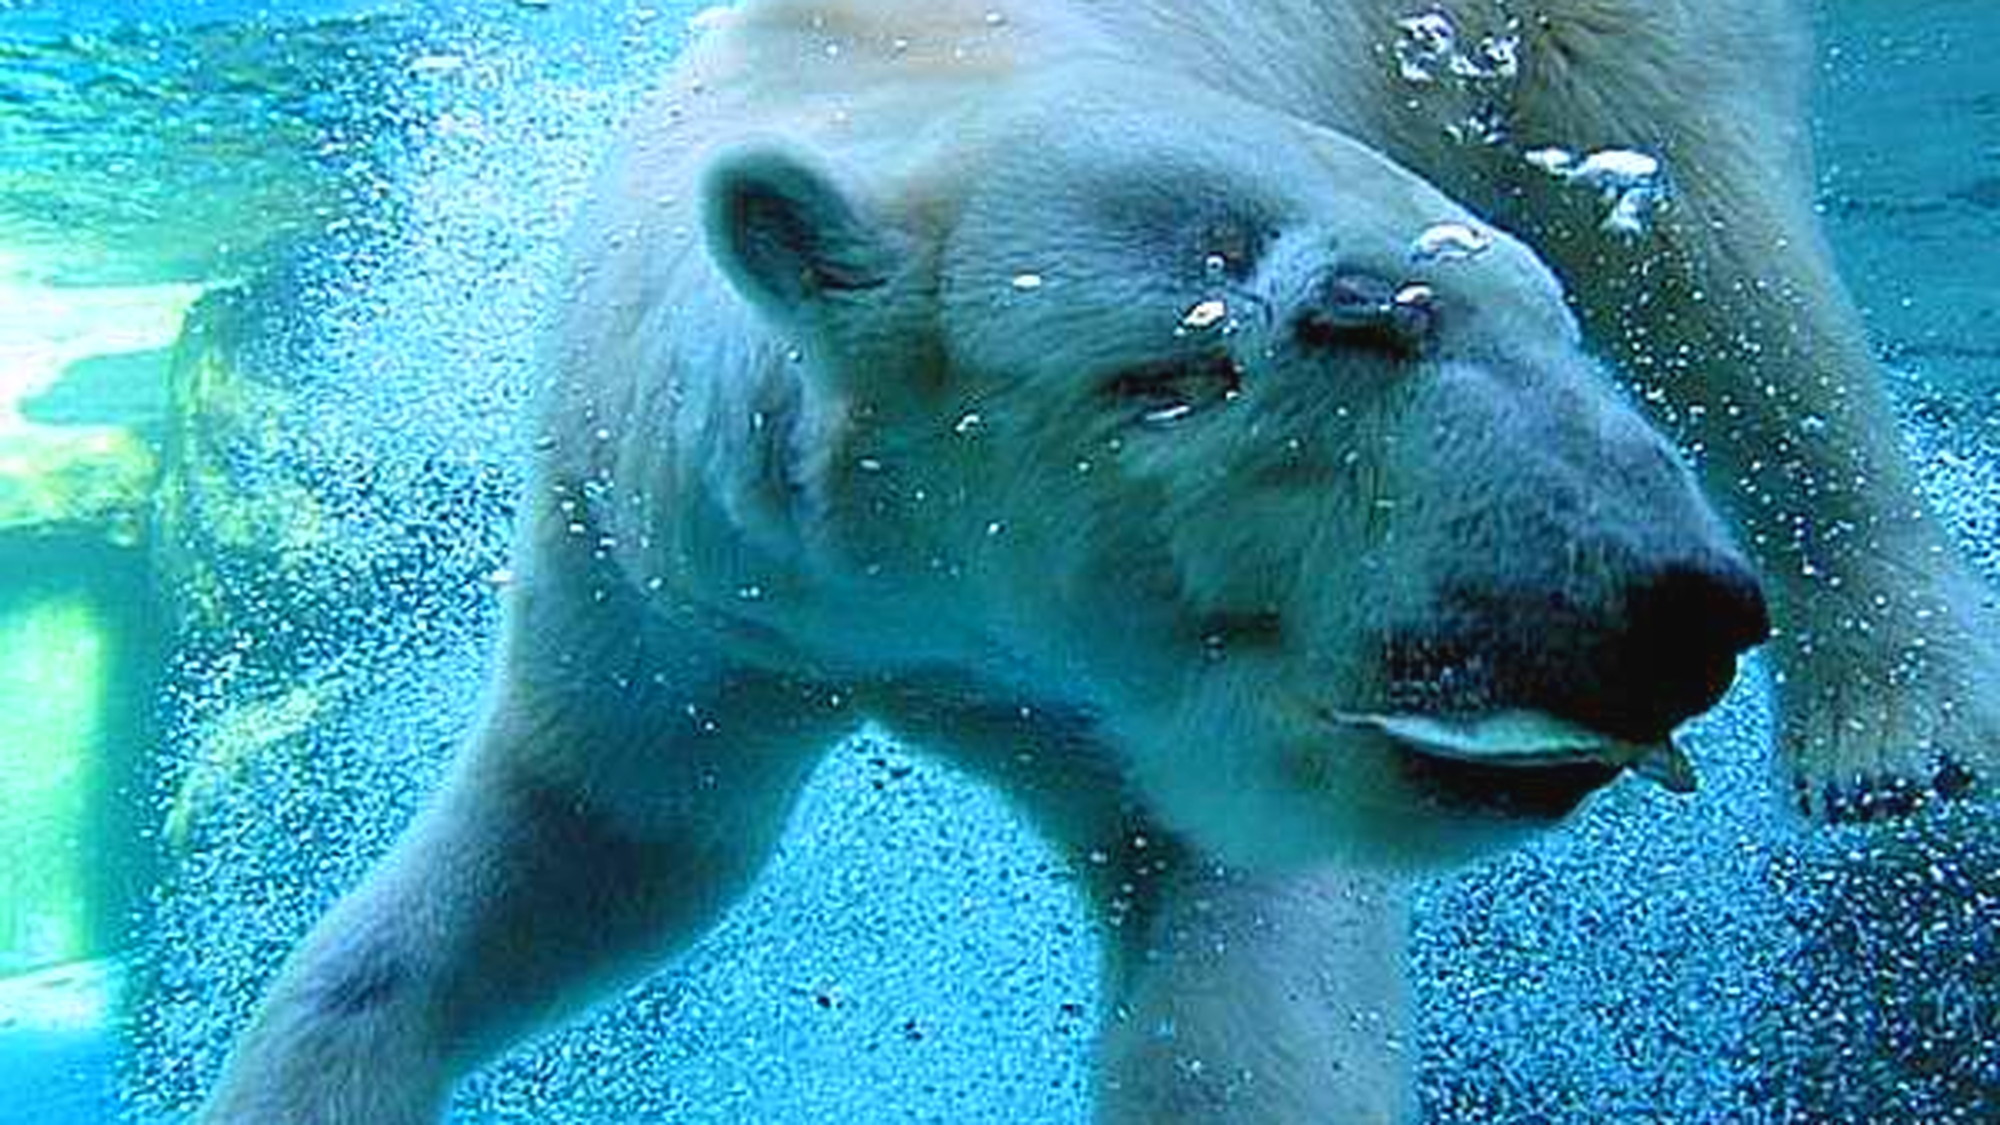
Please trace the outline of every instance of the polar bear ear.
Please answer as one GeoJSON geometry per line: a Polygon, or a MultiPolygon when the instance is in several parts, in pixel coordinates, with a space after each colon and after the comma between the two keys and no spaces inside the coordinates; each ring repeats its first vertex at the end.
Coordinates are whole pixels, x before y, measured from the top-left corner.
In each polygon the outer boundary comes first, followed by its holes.
{"type": "Polygon", "coordinates": [[[898,257],[890,234],[868,218],[828,174],[793,153],[777,147],[761,146],[727,152],[709,167],[703,183],[704,223],[708,249],[730,280],[747,299],[784,318],[804,317],[828,297],[881,287],[889,280],[898,257]]]}

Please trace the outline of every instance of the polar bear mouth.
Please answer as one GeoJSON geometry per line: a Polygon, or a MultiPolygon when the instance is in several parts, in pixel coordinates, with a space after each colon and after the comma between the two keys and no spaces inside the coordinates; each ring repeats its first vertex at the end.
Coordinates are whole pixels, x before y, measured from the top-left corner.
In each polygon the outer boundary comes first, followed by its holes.
{"type": "Polygon", "coordinates": [[[1699,783],[1692,762],[1670,737],[1641,742],[1619,738],[1535,710],[1504,710],[1467,715],[1446,715],[1399,712],[1326,711],[1326,717],[1337,725],[1371,730],[1390,738],[1403,753],[1411,778],[1454,805],[1469,805],[1525,816],[1563,817],[1586,797],[1628,770],[1675,793],[1692,793],[1699,783]]]}

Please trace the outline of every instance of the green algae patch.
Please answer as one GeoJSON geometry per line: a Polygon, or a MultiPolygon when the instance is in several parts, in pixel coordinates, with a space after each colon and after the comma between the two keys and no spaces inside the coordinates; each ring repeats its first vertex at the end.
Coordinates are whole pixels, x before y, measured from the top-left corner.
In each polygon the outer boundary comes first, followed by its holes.
{"type": "Polygon", "coordinates": [[[30,427],[0,432],[0,535],[61,530],[94,529],[116,544],[133,545],[139,541],[158,471],[157,459],[151,448],[130,431],[115,427],[30,427]]]}
{"type": "Polygon", "coordinates": [[[322,607],[342,605],[343,593],[367,567],[367,546],[344,540],[323,496],[322,467],[281,452],[301,444],[295,394],[287,385],[284,359],[257,337],[267,313],[256,290],[232,287],[213,290],[191,310],[170,367],[164,465],[154,496],[156,562],[188,629],[213,632],[284,620],[301,629],[317,622],[322,607]]]}

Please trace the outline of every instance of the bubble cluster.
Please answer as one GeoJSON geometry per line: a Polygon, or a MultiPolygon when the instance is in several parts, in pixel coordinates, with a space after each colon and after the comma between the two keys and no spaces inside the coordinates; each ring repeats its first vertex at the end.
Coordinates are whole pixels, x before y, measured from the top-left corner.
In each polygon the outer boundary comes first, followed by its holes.
{"type": "Polygon", "coordinates": [[[1629,149],[1603,149],[1579,155],[1557,147],[1545,147],[1525,153],[1522,159],[1563,183],[1597,193],[1609,207],[1601,226],[1606,231],[1632,239],[1649,234],[1657,211],[1670,200],[1670,184],[1663,163],[1654,155],[1629,149]]]}
{"type": "Polygon", "coordinates": [[[1476,38],[1466,35],[1448,9],[1433,7],[1396,19],[1393,54],[1400,79],[1416,89],[1444,116],[1446,133],[1462,143],[1500,145],[1509,139],[1508,113],[1514,84],[1520,75],[1521,51],[1520,25],[1517,19],[1507,18],[1500,29],[1476,38]]]}

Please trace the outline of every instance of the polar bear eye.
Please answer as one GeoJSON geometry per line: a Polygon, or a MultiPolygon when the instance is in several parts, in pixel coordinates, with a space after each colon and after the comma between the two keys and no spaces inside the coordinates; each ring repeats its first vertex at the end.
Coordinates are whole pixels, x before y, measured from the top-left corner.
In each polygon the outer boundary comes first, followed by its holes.
{"type": "Polygon", "coordinates": [[[1108,393],[1121,404],[1141,410],[1140,420],[1155,424],[1170,423],[1186,417],[1203,408],[1232,400],[1241,392],[1242,367],[1229,355],[1188,356],[1122,370],[1108,383],[1108,393]]]}
{"type": "Polygon", "coordinates": [[[1434,295],[1428,286],[1418,284],[1396,285],[1386,279],[1367,274],[1338,273],[1321,280],[1294,319],[1294,330],[1298,340],[1310,350],[1331,349],[1368,352],[1399,360],[1411,358],[1423,352],[1434,330],[1434,295]]]}

